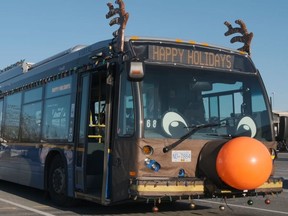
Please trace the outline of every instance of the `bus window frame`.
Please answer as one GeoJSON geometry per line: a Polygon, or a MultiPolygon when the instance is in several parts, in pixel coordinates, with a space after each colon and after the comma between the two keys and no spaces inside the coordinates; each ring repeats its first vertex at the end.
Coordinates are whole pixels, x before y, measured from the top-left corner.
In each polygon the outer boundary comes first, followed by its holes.
{"type": "MultiPolygon", "coordinates": [[[[137,115],[136,110],[138,110],[136,106],[135,99],[135,95],[137,95],[135,92],[135,81],[130,81],[125,73],[121,73],[120,77],[119,78],[119,92],[118,96],[119,98],[117,116],[118,116],[117,121],[117,133],[118,137],[122,137],[124,138],[136,136],[135,135],[137,129],[136,125],[136,121],[137,115]],[[120,121],[123,124],[125,117],[121,118],[124,112],[124,108],[126,110],[127,108],[126,106],[124,107],[124,103],[126,103],[127,95],[127,91],[128,89],[130,94],[131,93],[132,112],[131,113],[133,117],[133,132],[128,134],[129,133],[120,133],[121,129],[125,126],[122,127],[120,121]],[[125,89],[123,89],[123,85],[125,85],[125,89]],[[129,89],[126,88],[128,87],[129,89]],[[125,95],[125,100],[124,98],[125,95]]],[[[126,112],[124,113],[127,114],[126,112]]]]}
{"type": "Polygon", "coordinates": [[[3,138],[8,141],[19,141],[21,131],[20,127],[21,123],[21,118],[23,99],[22,100],[23,94],[23,92],[17,92],[17,93],[9,95],[4,98],[4,106],[3,110],[5,109],[4,113],[5,113],[2,118],[2,122],[3,126],[2,131],[3,138]],[[18,118],[17,133],[17,137],[9,137],[9,135],[7,135],[7,131],[11,131],[12,130],[8,128],[13,126],[8,126],[7,128],[7,122],[11,122],[11,118],[8,118],[9,113],[7,112],[8,108],[8,100],[12,97],[16,97],[14,96],[19,96],[20,98],[18,101],[19,108],[19,112],[17,118],[18,118]]]}
{"type": "MultiPolygon", "coordinates": [[[[43,86],[38,87],[23,91],[22,107],[21,108],[21,115],[20,130],[21,130],[20,134],[20,138],[21,142],[32,142],[30,143],[40,142],[41,140],[42,135],[43,109],[43,102],[44,104],[43,95],[45,90],[43,86]],[[25,120],[24,119],[24,110],[26,106],[29,106],[34,105],[36,104],[40,104],[40,119],[35,118],[36,122],[35,123],[40,125],[38,129],[39,129],[36,140],[29,138],[32,137],[34,138],[34,136],[28,136],[24,138],[23,139],[23,134],[24,128],[23,130],[25,120]],[[31,97],[31,92],[36,92],[36,97],[31,97]],[[37,123],[37,120],[38,121],[40,122],[37,123]]],[[[35,116],[37,115],[35,112],[35,116]]]]}
{"type": "MultiPolygon", "coordinates": [[[[71,116],[73,102],[73,98],[75,94],[73,90],[74,82],[73,76],[69,76],[52,82],[45,85],[43,101],[42,118],[41,137],[42,141],[65,143],[67,143],[71,142],[70,133],[71,123],[70,125],[71,117],[73,120],[75,115],[71,116]],[[49,138],[45,137],[44,131],[46,126],[45,126],[47,118],[46,114],[47,110],[47,103],[48,101],[52,101],[55,99],[63,98],[64,97],[68,97],[68,101],[65,105],[67,106],[66,118],[66,122],[65,124],[66,126],[65,131],[67,128],[66,134],[66,138],[49,138]],[[60,90],[58,89],[57,91],[57,86],[55,87],[57,92],[59,90],[55,95],[48,94],[49,90],[53,91],[51,87],[50,89],[50,84],[52,86],[57,85],[57,81],[59,83],[63,82],[64,83],[69,84],[69,87],[68,92],[66,88],[68,88],[68,87],[64,85],[60,85],[60,90]],[[64,86],[63,92],[61,92],[61,86],[64,86]],[[65,82],[65,80],[67,80],[70,82],[65,82]]],[[[59,88],[59,84],[58,85],[59,88]]]]}
{"type": "Polygon", "coordinates": [[[4,98],[2,98],[4,97],[0,98],[0,138],[4,139],[3,138],[2,135],[3,137],[3,119],[4,121],[3,115],[4,111],[3,113],[4,109],[4,98]]]}

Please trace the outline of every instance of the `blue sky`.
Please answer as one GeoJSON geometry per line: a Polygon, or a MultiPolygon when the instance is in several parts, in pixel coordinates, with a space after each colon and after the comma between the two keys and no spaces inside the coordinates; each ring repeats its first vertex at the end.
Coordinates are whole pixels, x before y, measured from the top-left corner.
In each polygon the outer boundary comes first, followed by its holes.
{"type": "MultiPolygon", "coordinates": [[[[273,104],[274,110],[288,111],[288,47],[287,43],[288,37],[288,0],[243,0],[239,1],[233,0],[180,0],[176,1],[168,0],[125,0],[126,10],[130,15],[125,35],[151,36],[156,37],[179,38],[185,40],[193,40],[238,49],[242,44],[230,44],[231,37],[224,37],[227,28],[223,23],[227,20],[234,25],[235,19],[241,19],[246,23],[248,30],[255,34],[251,44],[252,58],[260,71],[267,90],[268,95],[274,99],[273,104]]],[[[108,11],[106,4],[110,0],[48,0],[2,0],[0,10],[0,24],[1,28],[0,39],[0,69],[10,65],[22,59],[35,63],[69,48],[79,44],[89,45],[98,41],[110,38],[117,27],[110,27],[108,24],[110,20],[106,20],[105,16],[108,11]]]]}

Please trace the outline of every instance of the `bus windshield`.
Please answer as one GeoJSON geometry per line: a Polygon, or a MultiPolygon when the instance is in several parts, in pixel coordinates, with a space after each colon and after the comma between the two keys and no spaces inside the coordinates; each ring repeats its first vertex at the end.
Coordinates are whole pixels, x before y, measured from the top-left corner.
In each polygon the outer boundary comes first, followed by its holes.
{"type": "Polygon", "coordinates": [[[143,81],[142,99],[143,103],[144,119],[145,126],[144,133],[145,138],[173,138],[178,139],[194,128],[200,125],[211,124],[218,125],[213,127],[205,127],[189,138],[192,139],[219,139],[219,136],[231,137],[238,136],[249,136],[262,140],[271,141],[272,137],[268,112],[262,88],[257,76],[253,74],[226,72],[186,68],[152,66],[150,65],[145,68],[145,77],[143,81]]]}

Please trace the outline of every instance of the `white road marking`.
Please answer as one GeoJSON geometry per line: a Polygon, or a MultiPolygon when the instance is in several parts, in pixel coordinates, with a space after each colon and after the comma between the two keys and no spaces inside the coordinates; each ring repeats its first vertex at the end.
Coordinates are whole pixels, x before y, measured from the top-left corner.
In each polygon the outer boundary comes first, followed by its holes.
{"type": "MultiPolygon", "coordinates": [[[[281,214],[288,215],[288,212],[278,211],[274,210],[264,209],[253,207],[244,206],[240,205],[232,204],[228,204],[228,206],[233,207],[237,207],[242,208],[255,210],[268,212],[272,213],[276,213],[281,214]]],[[[206,200],[198,199],[194,199],[200,202],[203,202],[215,204],[223,205],[223,202],[218,202],[206,200]]]]}
{"type": "Polygon", "coordinates": [[[29,211],[37,213],[41,215],[48,216],[54,216],[56,215],[50,214],[42,211],[36,210],[38,209],[30,208],[30,207],[19,204],[0,198],[0,201],[6,203],[10,204],[11,205],[16,206],[20,208],[25,209],[29,211]]]}

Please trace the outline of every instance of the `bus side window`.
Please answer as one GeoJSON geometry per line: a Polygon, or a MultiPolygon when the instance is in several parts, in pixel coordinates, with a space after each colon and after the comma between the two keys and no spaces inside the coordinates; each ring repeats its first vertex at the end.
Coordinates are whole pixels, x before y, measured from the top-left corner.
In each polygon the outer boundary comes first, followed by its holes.
{"type": "Polygon", "coordinates": [[[119,117],[118,124],[118,135],[121,136],[132,136],[134,132],[135,128],[135,127],[134,104],[132,92],[131,83],[126,81],[124,77],[121,82],[120,99],[120,107],[118,112],[119,117]]]}
{"type": "Polygon", "coordinates": [[[44,111],[43,132],[42,139],[45,140],[68,140],[69,125],[68,125],[70,113],[70,100],[71,96],[69,95],[66,95],[62,96],[49,99],[46,100],[44,106],[44,111]]]}
{"type": "Polygon", "coordinates": [[[24,92],[21,121],[21,141],[24,142],[40,142],[41,138],[42,114],[42,97],[43,89],[44,88],[40,87],[39,88],[28,90],[24,92]]]}
{"type": "Polygon", "coordinates": [[[43,111],[42,134],[42,140],[53,140],[59,142],[56,140],[68,141],[69,133],[69,124],[71,101],[72,77],[70,76],[65,78],[56,80],[57,81],[50,82],[46,84],[45,93],[45,98],[43,106],[44,107],[43,111]]]}
{"type": "Polygon", "coordinates": [[[3,115],[3,99],[0,99],[0,138],[2,138],[3,134],[2,133],[2,129],[3,115]]]}
{"type": "Polygon", "coordinates": [[[19,128],[20,124],[21,108],[21,103],[22,93],[18,93],[16,94],[10,95],[7,97],[6,98],[6,112],[4,118],[4,131],[3,136],[7,141],[12,140],[18,140],[19,138],[19,132],[20,132],[19,128]]]}

